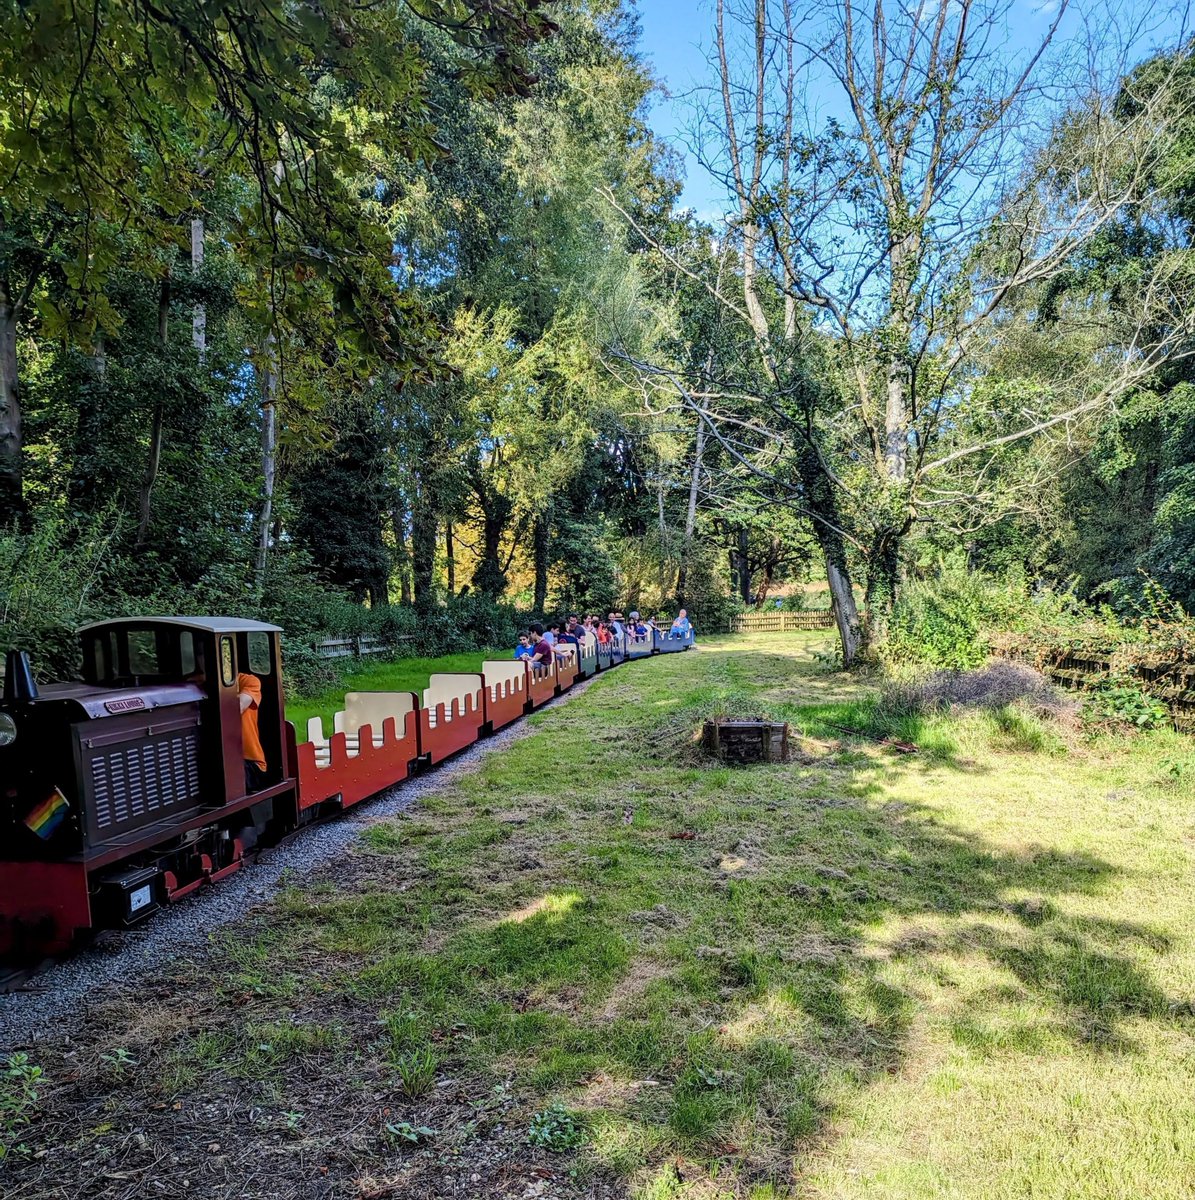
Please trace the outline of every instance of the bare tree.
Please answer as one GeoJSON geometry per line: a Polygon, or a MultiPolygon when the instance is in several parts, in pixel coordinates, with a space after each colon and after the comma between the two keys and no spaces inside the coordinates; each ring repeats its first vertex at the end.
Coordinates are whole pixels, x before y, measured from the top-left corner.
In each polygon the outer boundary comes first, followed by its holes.
{"type": "MultiPolygon", "coordinates": [[[[1052,380],[1019,410],[974,420],[976,356],[999,332],[1013,303],[1068,270],[1094,239],[1130,212],[1154,204],[1185,101],[1162,77],[1125,104],[1127,59],[1097,45],[1067,64],[1055,43],[1068,6],[1063,0],[1029,49],[1013,49],[1014,0],[879,0],[863,9],[853,0],[717,0],[711,67],[715,75],[696,130],[703,164],[724,183],[732,208],[727,234],[742,255],[735,288],[706,278],[703,283],[725,312],[751,334],[758,362],[753,405],[719,402],[728,392],[752,390],[748,377],[672,380],[679,396],[697,395],[709,431],[762,481],[800,506],[813,522],[825,559],[845,660],[884,636],[899,579],[901,550],[914,523],[934,521],[942,487],[959,492],[1006,445],[1074,425],[1107,408],[1174,355],[1188,352],[1194,307],[1186,270],[1162,259],[1138,286],[1130,318],[1089,295],[1080,319],[1101,326],[1101,350],[1082,377],[1052,380]],[[864,614],[857,614],[848,561],[860,564],[867,585],[864,614]],[[1111,81],[1099,77],[1099,63],[1111,63],[1111,81]]],[[[1186,51],[1172,57],[1176,77],[1186,51]]]]}

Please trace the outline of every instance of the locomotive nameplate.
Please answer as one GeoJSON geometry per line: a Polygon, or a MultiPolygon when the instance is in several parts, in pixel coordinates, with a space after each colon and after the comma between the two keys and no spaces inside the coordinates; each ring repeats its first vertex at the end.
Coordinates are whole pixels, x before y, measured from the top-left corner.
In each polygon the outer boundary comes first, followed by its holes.
{"type": "Polygon", "coordinates": [[[144,699],[140,697],[130,697],[105,701],[104,706],[107,711],[114,714],[138,711],[147,708],[144,699]]]}

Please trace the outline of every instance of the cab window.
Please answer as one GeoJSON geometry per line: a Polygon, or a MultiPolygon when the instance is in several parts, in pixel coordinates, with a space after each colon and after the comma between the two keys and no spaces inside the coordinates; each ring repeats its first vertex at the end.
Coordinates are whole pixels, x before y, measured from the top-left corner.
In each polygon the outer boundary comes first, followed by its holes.
{"type": "Polygon", "coordinates": [[[254,632],[248,634],[248,656],[249,670],[252,674],[262,677],[269,676],[272,672],[271,640],[268,634],[260,632],[254,632]]]}
{"type": "Polygon", "coordinates": [[[157,638],[152,630],[131,630],[128,635],[128,669],[133,676],[158,676],[162,673],[158,653],[157,638]]]}
{"type": "Polygon", "coordinates": [[[197,662],[194,636],[188,629],[180,634],[179,650],[180,672],[184,678],[193,675],[197,672],[197,662]]]}
{"type": "Polygon", "coordinates": [[[91,658],[90,673],[92,679],[103,680],[106,676],[105,652],[104,641],[99,637],[91,637],[90,642],[91,658]]]}
{"type": "Polygon", "coordinates": [[[232,638],[224,635],[220,640],[221,679],[224,686],[231,687],[236,681],[233,645],[232,638]]]}

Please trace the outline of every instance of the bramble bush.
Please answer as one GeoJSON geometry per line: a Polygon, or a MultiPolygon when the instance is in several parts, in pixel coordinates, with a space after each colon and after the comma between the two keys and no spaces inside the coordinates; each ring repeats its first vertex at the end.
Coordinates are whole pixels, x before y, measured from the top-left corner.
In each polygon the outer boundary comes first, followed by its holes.
{"type": "Polygon", "coordinates": [[[1134,726],[1138,729],[1153,729],[1168,723],[1169,713],[1165,704],[1148,694],[1137,682],[1122,676],[1113,676],[1104,682],[1091,693],[1085,704],[1085,714],[1092,722],[1134,726]]]}

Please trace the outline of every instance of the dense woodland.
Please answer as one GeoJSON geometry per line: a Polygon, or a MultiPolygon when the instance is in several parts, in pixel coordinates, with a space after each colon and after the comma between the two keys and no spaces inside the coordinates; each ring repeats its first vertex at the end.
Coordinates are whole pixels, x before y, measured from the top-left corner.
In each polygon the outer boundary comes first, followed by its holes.
{"type": "Polygon", "coordinates": [[[846,662],[923,642],[993,607],[1008,618],[1048,596],[1051,613],[1099,608],[1120,622],[1195,604],[1195,70],[1187,44],[1082,44],[1044,17],[1034,45],[1008,41],[1011,4],[989,0],[926,7],[722,1],[708,15],[709,83],[693,100],[693,142],[704,167],[725,185],[726,219],[712,223],[679,206],[679,160],[650,128],[657,85],[638,50],[635,9],[618,1],[208,4],[41,0],[4,6],[0,32],[0,600],[6,641],[33,647],[43,672],[70,665],[70,629],[94,612],[198,611],[269,615],[288,628],[296,673],[313,638],[361,630],[429,645],[508,640],[518,613],[685,605],[706,629],[789,584],[817,582],[836,615],[846,662]]]}

